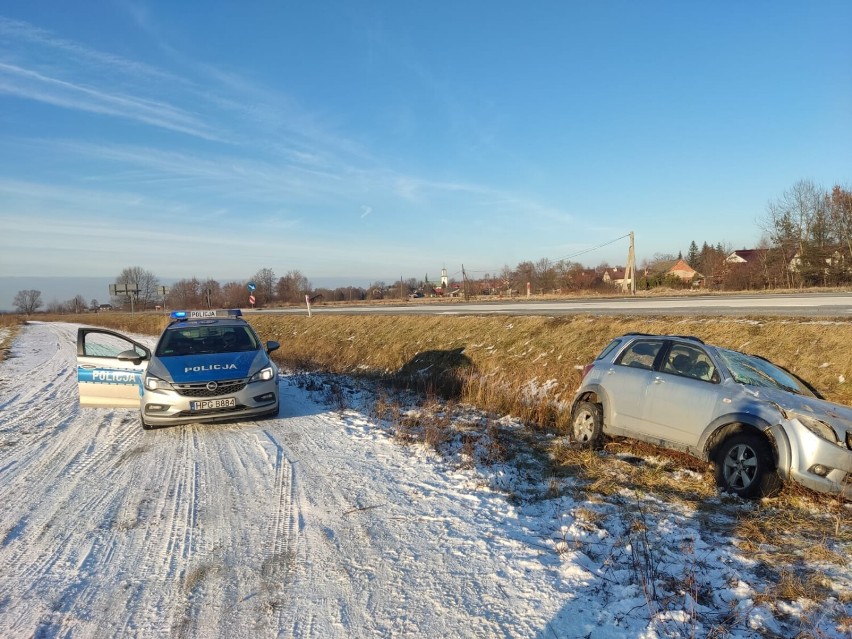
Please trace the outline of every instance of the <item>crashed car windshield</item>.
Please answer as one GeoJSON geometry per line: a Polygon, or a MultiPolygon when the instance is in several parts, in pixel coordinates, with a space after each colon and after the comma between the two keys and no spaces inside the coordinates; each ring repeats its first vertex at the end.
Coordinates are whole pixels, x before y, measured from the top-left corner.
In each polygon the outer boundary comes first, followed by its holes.
{"type": "Polygon", "coordinates": [[[725,349],[719,348],[718,352],[736,382],[751,386],[774,388],[810,397],[819,397],[798,379],[764,359],[725,349]]]}

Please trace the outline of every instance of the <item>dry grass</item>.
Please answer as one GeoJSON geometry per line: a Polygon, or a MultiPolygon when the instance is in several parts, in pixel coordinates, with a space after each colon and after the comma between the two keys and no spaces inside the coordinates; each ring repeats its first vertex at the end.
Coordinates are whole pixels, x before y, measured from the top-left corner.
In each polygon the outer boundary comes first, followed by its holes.
{"type": "Polygon", "coordinates": [[[579,382],[581,366],[591,361],[611,338],[630,331],[690,334],[719,345],[741,349],[770,358],[810,382],[830,400],[852,405],[852,321],[818,322],[771,318],[747,320],[710,318],[681,319],[573,316],[555,317],[480,317],[347,315],[283,316],[248,316],[262,336],[280,341],[279,362],[292,367],[310,366],[340,373],[386,377],[409,387],[459,399],[495,413],[511,414],[540,427],[559,427],[568,422],[564,410],[579,382]]]}
{"type": "Polygon", "coordinates": [[[0,314],[0,331],[5,332],[5,338],[0,337],[0,361],[6,359],[11,345],[17,332],[19,326],[26,321],[26,317],[21,315],[9,314],[0,314]]]}
{"type": "Polygon", "coordinates": [[[136,313],[104,312],[102,313],[93,313],[62,315],[39,315],[35,317],[40,321],[55,321],[79,323],[85,325],[98,326],[112,329],[117,331],[147,335],[159,335],[168,324],[169,320],[168,315],[161,313],[136,313]]]}
{"type": "MultiPolygon", "coordinates": [[[[807,380],[831,401],[852,405],[852,321],[845,319],[819,321],[758,317],[747,319],[708,317],[677,318],[570,315],[556,317],[430,316],[389,316],[368,314],[266,315],[246,315],[264,339],[278,340],[283,347],[274,354],[279,363],[297,370],[316,370],[384,378],[417,390],[455,398],[498,414],[511,414],[540,427],[560,427],[566,423],[565,410],[580,380],[580,370],[614,337],[629,331],[694,335],[714,344],[743,350],[769,358],[807,380]]],[[[78,321],[141,334],[158,334],[168,321],[165,315],[149,313],[113,313],[38,318],[46,320],[78,321]]]]}

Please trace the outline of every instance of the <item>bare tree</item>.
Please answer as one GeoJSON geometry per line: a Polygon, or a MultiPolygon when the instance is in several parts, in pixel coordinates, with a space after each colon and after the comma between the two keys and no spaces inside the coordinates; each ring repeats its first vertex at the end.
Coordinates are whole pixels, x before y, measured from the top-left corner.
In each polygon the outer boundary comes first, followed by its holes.
{"type": "Polygon", "coordinates": [[[221,308],[226,306],[222,301],[222,288],[218,281],[212,279],[208,279],[200,284],[200,292],[203,305],[208,308],[221,308]]]}
{"type": "Polygon", "coordinates": [[[541,258],[535,265],[534,270],[537,283],[537,289],[544,293],[552,292],[556,287],[556,270],[552,262],[547,258],[541,258]]]}
{"type": "Polygon", "coordinates": [[[43,305],[40,291],[31,289],[27,290],[22,290],[18,291],[13,301],[13,303],[18,311],[18,312],[30,315],[43,305]]]}
{"type": "Polygon", "coordinates": [[[768,204],[766,217],[760,222],[771,242],[781,250],[785,263],[794,265],[787,271],[789,286],[804,283],[817,283],[824,278],[826,263],[826,250],[835,241],[829,210],[829,199],[824,190],[809,180],[800,180],[778,198],[768,204]]]}
{"type": "Polygon", "coordinates": [[[139,266],[125,268],[116,279],[116,284],[127,286],[128,290],[136,291],[137,292],[118,296],[119,300],[126,302],[132,302],[139,309],[145,309],[153,305],[157,295],[157,288],[159,283],[157,277],[152,273],[139,266]]]}
{"type": "Polygon", "coordinates": [[[87,307],[86,302],[82,295],[78,294],[66,303],[66,306],[69,311],[77,314],[81,313],[85,311],[87,307]]]}
{"type": "Polygon", "coordinates": [[[852,275],[852,190],[835,185],[832,190],[828,203],[829,209],[829,216],[834,235],[843,246],[845,250],[845,267],[844,271],[847,276],[852,275]]]}
{"type": "Polygon", "coordinates": [[[251,278],[256,287],[254,294],[257,305],[262,305],[267,304],[275,299],[275,275],[273,270],[269,268],[262,268],[251,278]]]}
{"type": "Polygon", "coordinates": [[[248,305],[248,297],[249,293],[244,282],[229,282],[221,286],[220,296],[220,300],[223,307],[230,308],[241,308],[248,305]]]}
{"type": "Polygon", "coordinates": [[[292,270],[279,279],[276,285],[276,290],[279,300],[283,302],[298,303],[304,301],[304,295],[309,294],[312,288],[308,279],[299,270],[292,270]]]}
{"type": "Polygon", "coordinates": [[[52,314],[65,314],[68,310],[66,303],[54,299],[47,303],[46,312],[52,314]]]}
{"type": "Polygon", "coordinates": [[[201,305],[200,283],[195,277],[189,280],[183,279],[178,281],[171,285],[167,299],[168,306],[175,309],[198,309],[201,305]]]}
{"type": "Polygon", "coordinates": [[[507,265],[504,265],[499,274],[500,283],[502,288],[506,294],[510,294],[515,287],[515,284],[518,278],[517,273],[507,265]]]}

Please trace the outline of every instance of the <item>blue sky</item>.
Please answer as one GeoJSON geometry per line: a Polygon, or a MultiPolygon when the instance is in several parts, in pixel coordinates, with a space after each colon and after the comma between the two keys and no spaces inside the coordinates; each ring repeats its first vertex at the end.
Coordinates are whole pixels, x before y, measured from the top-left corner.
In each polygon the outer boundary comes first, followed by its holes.
{"type": "Polygon", "coordinates": [[[439,275],[440,267],[479,275],[529,260],[570,258],[588,265],[625,263],[628,245],[624,235],[635,230],[637,259],[686,250],[692,240],[742,249],[758,243],[767,203],[804,178],[829,188],[852,184],[852,2],[518,2],[488,1],[444,2],[41,2],[5,0],[0,8],[0,277],[115,276],[126,266],[141,266],[164,278],[246,279],[263,267],[280,275],[297,268],[316,285],[439,275]]]}

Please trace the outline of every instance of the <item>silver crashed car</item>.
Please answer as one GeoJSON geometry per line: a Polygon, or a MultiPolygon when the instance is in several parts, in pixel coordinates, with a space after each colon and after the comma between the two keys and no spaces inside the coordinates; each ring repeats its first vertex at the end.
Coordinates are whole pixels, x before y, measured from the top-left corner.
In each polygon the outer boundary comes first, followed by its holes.
{"type": "Polygon", "coordinates": [[[77,374],[81,407],[116,407],[139,408],[142,428],[190,423],[273,417],[279,412],[278,368],[268,355],[280,347],[278,342],[270,341],[263,344],[251,326],[243,320],[238,310],[174,311],[153,352],[145,346],[119,333],[106,329],[83,327],[77,330],[77,374]]]}
{"type": "Polygon", "coordinates": [[[600,443],[604,434],[628,437],[688,453],[715,464],[717,482],[723,490],[748,498],[770,494],[778,488],[778,479],[791,480],[817,491],[838,494],[852,501],[852,408],[826,401],[802,380],[763,358],[709,345],[694,337],[630,333],[612,340],[586,369],[572,406],[571,435],[581,445],[592,446],[600,443]]]}

